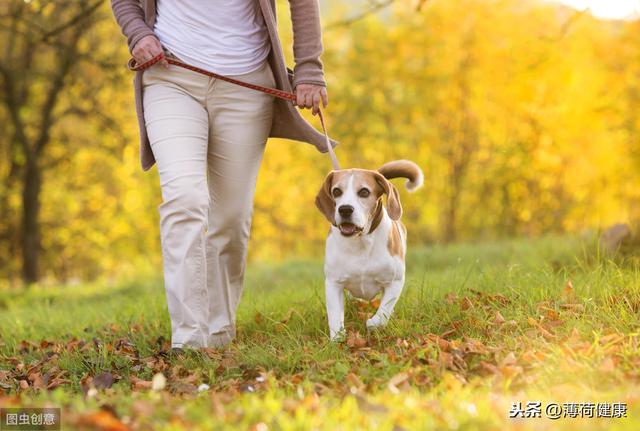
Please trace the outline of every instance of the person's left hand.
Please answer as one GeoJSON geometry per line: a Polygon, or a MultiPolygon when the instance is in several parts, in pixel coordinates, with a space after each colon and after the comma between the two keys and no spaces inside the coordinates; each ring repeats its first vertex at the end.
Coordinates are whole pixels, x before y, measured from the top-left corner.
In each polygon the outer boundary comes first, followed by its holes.
{"type": "Polygon", "coordinates": [[[297,100],[296,101],[296,105],[302,108],[312,108],[313,116],[318,113],[320,106],[320,102],[322,102],[324,108],[328,105],[328,96],[326,87],[320,85],[310,84],[304,84],[302,83],[297,85],[295,91],[297,100]]]}

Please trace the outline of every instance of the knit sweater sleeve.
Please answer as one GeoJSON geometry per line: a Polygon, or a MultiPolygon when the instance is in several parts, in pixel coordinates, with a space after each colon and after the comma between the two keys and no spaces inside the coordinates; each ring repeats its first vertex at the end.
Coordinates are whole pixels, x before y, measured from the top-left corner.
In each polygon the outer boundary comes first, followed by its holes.
{"type": "Polygon", "coordinates": [[[323,65],[320,59],[323,49],[318,0],[289,0],[293,30],[293,48],[295,65],[294,70],[294,86],[304,83],[326,86],[323,70],[323,65]]]}
{"type": "Polygon", "coordinates": [[[122,32],[127,38],[130,53],[137,43],[146,36],[154,34],[153,30],[145,23],[144,12],[139,0],[111,0],[111,7],[116,20],[122,32]]]}

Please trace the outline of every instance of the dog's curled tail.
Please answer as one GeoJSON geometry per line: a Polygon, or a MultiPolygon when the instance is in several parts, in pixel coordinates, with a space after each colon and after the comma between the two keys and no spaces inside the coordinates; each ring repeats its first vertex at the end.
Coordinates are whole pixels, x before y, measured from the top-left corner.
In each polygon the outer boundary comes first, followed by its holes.
{"type": "Polygon", "coordinates": [[[405,184],[406,189],[410,192],[413,192],[422,186],[424,179],[423,173],[419,166],[413,162],[408,160],[397,160],[386,163],[378,169],[378,172],[388,179],[398,178],[400,177],[409,179],[405,184]]]}

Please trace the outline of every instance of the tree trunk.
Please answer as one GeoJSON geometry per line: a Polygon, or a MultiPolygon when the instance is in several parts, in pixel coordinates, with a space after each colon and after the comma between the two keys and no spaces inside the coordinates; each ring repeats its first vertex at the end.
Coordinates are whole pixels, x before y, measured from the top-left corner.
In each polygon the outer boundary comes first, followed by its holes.
{"type": "Polygon", "coordinates": [[[449,243],[454,242],[457,238],[456,222],[457,214],[457,204],[455,203],[453,198],[450,199],[449,207],[446,212],[446,217],[444,221],[445,224],[444,229],[444,238],[445,242],[449,243]]]}
{"type": "Polygon", "coordinates": [[[24,185],[22,197],[23,210],[21,240],[23,260],[23,281],[28,285],[38,281],[39,277],[40,235],[39,221],[40,203],[40,193],[42,185],[42,175],[41,170],[37,163],[33,160],[28,160],[25,166],[24,177],[24,185]]]}
{"type": "Polygon", "coordinates": [[[445,211],[444,226],[444,240],[448,243],[456,241],[458,236],[457,225],[459,199],[461,192],[461,183],[462,169],[458,169],[459,166],[455,168],[451,174],[451,188],[447,207],[445,211]]]}

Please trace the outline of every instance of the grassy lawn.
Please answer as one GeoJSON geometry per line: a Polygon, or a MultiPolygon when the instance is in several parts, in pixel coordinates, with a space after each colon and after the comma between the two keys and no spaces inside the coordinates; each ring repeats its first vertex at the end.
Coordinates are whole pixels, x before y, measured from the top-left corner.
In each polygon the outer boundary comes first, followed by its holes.
{"type": "Polygon", "coordinates": [[[262,430],[325,429],[374,429],[378,430],[453,429],[640,429],[640,364],[639,335],[640,281],[637,262],[613,262],[600,257],[592,243],[565,237],[550,237],[532,241],[520,240],[410,250],[406,286],[389,327],[368,335],[363,322],[375,310],[372,304],[348,300],[346,320],[348,335],[345,343],[328,343],[321,261],[291,261],[276,265],[254,264],[249,269],[238,319],[239,338],[227,349],[177,355],[167,351],[170,329],[162,282],[157,276],[116,283],[102,283],[35,288],[25,292],[0,291],[0,406],[61,406],[64,429],[124,430],[129,429],[245,429],[262,430]],[[546,418],[547,403],[627,403],[626,418],[546,418]],[[542,418],[508,418],[512,403],[542,402],[542,418]]]}

